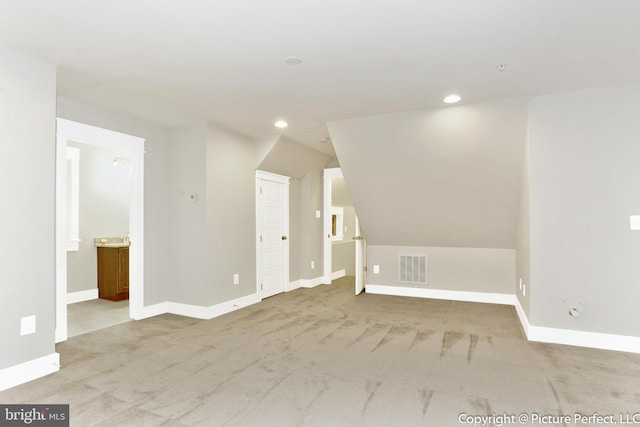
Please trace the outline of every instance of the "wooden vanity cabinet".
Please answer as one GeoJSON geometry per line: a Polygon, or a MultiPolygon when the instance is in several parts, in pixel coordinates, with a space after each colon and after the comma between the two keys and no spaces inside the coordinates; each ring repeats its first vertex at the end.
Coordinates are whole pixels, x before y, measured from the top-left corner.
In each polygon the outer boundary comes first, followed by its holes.
{"type": "Polygon", "coordinates": [[[97,247],[98,259],[98,282],[99,298],[115,301],[125,300],[129,298],[129,247],[97,247]]]}

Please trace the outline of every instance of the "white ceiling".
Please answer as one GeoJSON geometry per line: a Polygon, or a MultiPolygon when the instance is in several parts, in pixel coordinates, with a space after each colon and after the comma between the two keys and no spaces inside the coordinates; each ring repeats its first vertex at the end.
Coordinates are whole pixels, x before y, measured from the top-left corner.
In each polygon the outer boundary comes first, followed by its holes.
{"type": "Polygon", "coordinates": [[[467,103],[640,81],[640,1],[634,0],[338,0],[170,0],[0,0],[0,43],[58,64],[58,92],[62,96],[170,125],[207,119],[251,136],[262,137],[278,133],[272,122],[284,118],[290,125],[283,135],[332,154],[331,145],[319,143],[319,138],[327,135],[326,122],[389,112],[440,107],[443,96],[457,91],[467,103]],[[291,55],[303,58],[299,66],[286,65],[284,60],[291,55]],[[507,64],[504,72],[496,70],[500,63],[507,64]]]}

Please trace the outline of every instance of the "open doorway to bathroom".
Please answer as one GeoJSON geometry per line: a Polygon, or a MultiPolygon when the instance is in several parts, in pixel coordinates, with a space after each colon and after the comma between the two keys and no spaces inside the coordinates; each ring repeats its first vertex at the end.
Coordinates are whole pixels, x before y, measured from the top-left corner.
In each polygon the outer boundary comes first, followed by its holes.
{"type": "Polygon", "coordinates": [[[77,196],[70,190],[67,194],[67,205],[72,209],[77,209],[78,240],[73,250],[67,249],[67,308],[68,338],[131,320],[129,314],[129,222],[131,179],[131,163],[125,154],[112,149],[68,140],[67,145],[68,157],[73,159],[77,173],[68,173],[68,188],[78,185],[77,196]]]}
{"type": "Polygon", "coordinates": [[[56,224],[56,342],[65,341],[67,337],[81,334],[139,317],[143,304],[143,165],[144,139],[58,118],[57,125],[56,224]],[[109,289],[102,286],[108,282],[109,289]]]}

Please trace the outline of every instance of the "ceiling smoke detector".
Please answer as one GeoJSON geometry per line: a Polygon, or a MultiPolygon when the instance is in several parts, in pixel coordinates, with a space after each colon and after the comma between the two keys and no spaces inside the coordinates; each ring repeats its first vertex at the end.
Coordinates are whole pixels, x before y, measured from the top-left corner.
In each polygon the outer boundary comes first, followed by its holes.
{"type": "Polygon", "coordinates": [[[290,57],[285,58],[285,64],[293,66],[298,65],[302,63],[302,59],[299,57],[294,56],[290,56],[290,57]]]}

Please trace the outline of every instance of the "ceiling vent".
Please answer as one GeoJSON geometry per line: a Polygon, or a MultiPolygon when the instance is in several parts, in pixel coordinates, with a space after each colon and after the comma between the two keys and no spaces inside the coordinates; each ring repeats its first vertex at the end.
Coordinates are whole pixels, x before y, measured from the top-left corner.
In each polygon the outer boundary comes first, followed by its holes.
{"type": "Polygon", "coordinates": [[[400,283],[423,284],[427,284],[427,259],[426,255],[400,255],[399,259],[400,267],[400,283]]]}

